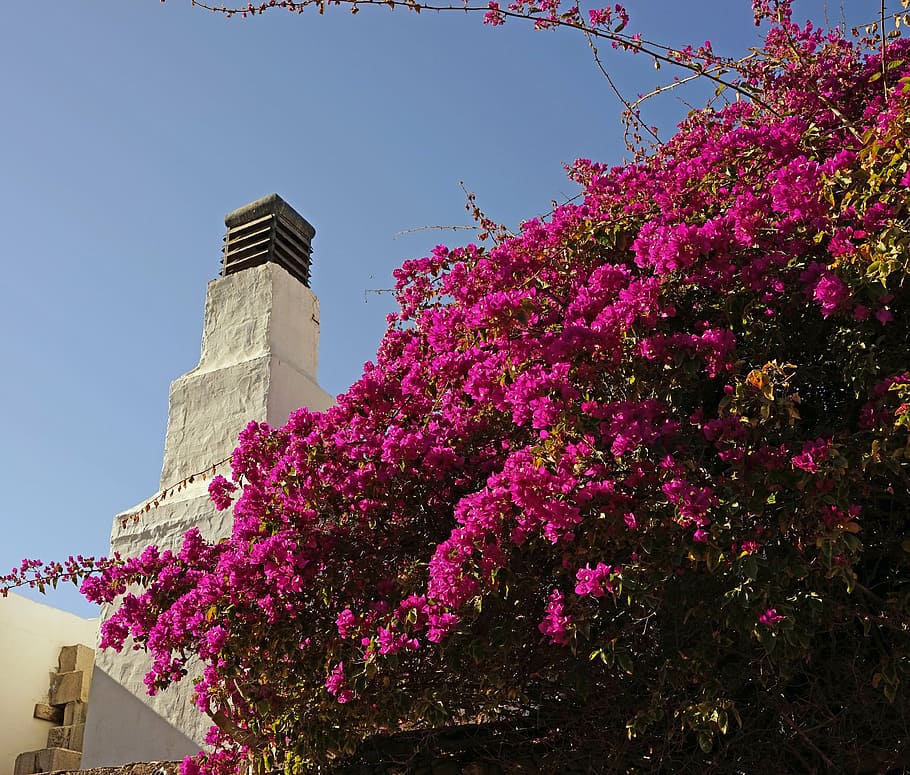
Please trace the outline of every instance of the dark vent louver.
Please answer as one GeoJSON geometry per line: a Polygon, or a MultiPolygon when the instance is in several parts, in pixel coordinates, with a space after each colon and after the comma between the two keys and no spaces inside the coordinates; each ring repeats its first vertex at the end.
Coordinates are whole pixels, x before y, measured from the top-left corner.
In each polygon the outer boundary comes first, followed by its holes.
{"type": "Polygon", "coordinates": [[[314,227],[281,198],[276,194],[272,194],[229,213],[225,218],[227,229],[223,247],[222,277],[271,261],[281,266],[309,288],[311,253],[311,241],[315,234],[314,227]]]}

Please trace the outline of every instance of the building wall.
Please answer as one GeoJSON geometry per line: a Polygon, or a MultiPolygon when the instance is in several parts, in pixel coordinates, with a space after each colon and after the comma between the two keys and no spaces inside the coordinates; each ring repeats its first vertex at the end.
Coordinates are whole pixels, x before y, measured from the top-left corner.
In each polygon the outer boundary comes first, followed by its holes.
{"type": "Polygon", "coordinates": [[[50,674],[55,673],[61,646],[82,644],[94,647],[97,637],[98,619],[88,619],[30,600],[11,592],[6,599],[0,600],[0,682],[3,700],[0,704],[0,775],[11,775],[17,754],[45,747],[52,723],[33,718],[34,705],[48,700],[50,674]]]}
{"type": "MultiPolygon", "coordinates": [[[[138,554],[151,543],[166,549],[177,549],[186,530],[195,526],[208,541],[231,534],[232,510],[217,511],[208,495],[208,480],[198,475],[232,454],[238,434],[250,420],[266,421],[275,428],[287,422],[290,412],[302,406],[318,411],[330,407],[334,401],[317,383],[319,327],[319,305],[315,294],[278,264],[266,263],[211,281],[207,291],[200,364],[172,383],[161,480],[162,487],[170,487],[193,474],[195,479],[146,512],[144,502],[114,518],[110,550],[126,557],[138,554]],[[130,516],[141,511],[138,521],[130,516]]],[[[212,722],[193,705],[193,665],[186,680],[150,698],[143,682],[151,664],[147,653],[126,648],[121,652],[103,651],[96,654],[92,694],[86,726],[82,768],[115,766],[145,759],[168,760],[199,752],[212,722]]],[[[105,605],[101,618],[109,617],[114,609],[105,605]]],[[[226,464],[217,473],[230,474],[226,464]]]]}
{"type": "Polygon", "coordinates": [[[103,670],[96,666],[92,678],[89,718],[96,717],[96,723],[87,721],[87,728],[90,732],[85,739],[81,765],[83,769],[98,767],[98,762],[114,762],[123,763],[154,761],[179,761],[200,751],[200,745],[176,729],[171,719],[165,718],[133,694],[103,670]]]}

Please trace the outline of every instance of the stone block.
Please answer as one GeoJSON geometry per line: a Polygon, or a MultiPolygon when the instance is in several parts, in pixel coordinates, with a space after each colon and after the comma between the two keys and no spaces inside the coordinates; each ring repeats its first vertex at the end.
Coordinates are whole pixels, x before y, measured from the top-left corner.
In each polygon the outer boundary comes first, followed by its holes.
{"type": "Polygon", "coordinates": [[[52,677],[50,688],[50,705],[64,705],[71,702],[87,702],[89,696],[90,674],[82,671],[74,671],[56,674],[52,677]]]}
{"type": "Polygon", "coordinates": [[[74,701],[75,702],[68,702],[63,708],[62,720],[56,723],[68,726],[72,725],[85,723],[87,715],[88,707],[87,703],[74,701]]]}
{"type": "Polygon", "coordinates": [[[46,748],[35,752],[35,763],[37,768],[36,772],[46,773],[64,770],[79,770],[80,768],[82,755],[80,751],[71,750],[62,748],[46,748]]]}
{"type": "Polygon", "coordinates": [[[50,748],[60,748],[81,751],[83,750],[83,743],[85,723],[56,727],[49,730],[47,738],[47,746],[50,748]]]}
{"type": "Polygon", "coordinates": [[[65,722],[65,716],[64,709],[60,707],[51,705],[44,703],[39,703],[34,706],[33,718],[51,722],[58,725],[65,722]]]}
{"type": "Polygon", "coordinates": [[[94,660],[94,649],[81,644],[61,647],[58,663],[58,673],[64,673],[78,671],[91,672],[94,660]]]}
{"type": "Polygon", "coordinates": [[[18,755],[15,761],[13,775],[32,775],[37,771],[36,756],[39,751],[30,751],[18,755]]]}

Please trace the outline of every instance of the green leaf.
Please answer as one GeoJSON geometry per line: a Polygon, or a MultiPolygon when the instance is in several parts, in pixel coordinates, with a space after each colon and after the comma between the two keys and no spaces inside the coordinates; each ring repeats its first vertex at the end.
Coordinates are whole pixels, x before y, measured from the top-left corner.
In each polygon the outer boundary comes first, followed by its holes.
{"type": "Polygon", "coordinates": [[[728,730],[729,724],[728,716],[726,712],[723,708],[719,708],[716,712],[717,719],[716,722],[722,734],[726,734],[728,730]]]}
{"type": "Polygon", "coordinates": [[[630,675],[633,673],[633,662],[627,651],[622,650],[617,652],[616,657],[617,662],[622,670],[626,673],[630,675]]]}

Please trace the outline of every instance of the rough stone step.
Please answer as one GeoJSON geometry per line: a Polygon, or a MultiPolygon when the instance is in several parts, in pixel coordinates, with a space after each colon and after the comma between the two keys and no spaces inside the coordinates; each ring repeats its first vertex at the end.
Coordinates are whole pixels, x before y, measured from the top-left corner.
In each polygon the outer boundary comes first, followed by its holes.
{"type": "Polygon", "coordinates": [[[59,655],[58,664],[58,673],[64,673],[78,671],[89,672],[92,670],[94,659],[94,649],[81,644],[62,647],[59,655]]]}
{"type": "Polygon", "coordinates": [[[48,748],[60,748],[81,751],[83,750],[83,743],[85,724],[81,723],[72,725],[55,727],[48,731],[47,742],[48,748]]]}
{"type": "Polygon", "coordinates": [[[87,671],[73,671],[54,674],[50,682],[49,705],[64,705],[71,702],[80,702],[84,703],[88,702],[91,675],[87,671]]]}
{"type": "Polygon", "coordinates": [[[63,707],[55,706],[44,703],[39,703],[34,706],[33,718],[51,722],[55,724],[65,723],[65,711],[63,707]]]}
{"type": "Polygon", "coordinates": [[[17,757],[14,767],[13,775],[35,775],[35,773],[46,773],[64,770],[78,770],[81,763],[81,752],[62,748],[46,748],[35,751],[25,752],[17,757]]]}
{"type": "Polygon", "coordinates": [[[179,775],[180,762],[164,762],[156,761],[127,764],[117,767],[100,767],[81,770],[77,773],[60,773],[60,775],[179,775]]]}
{"type": "Polygon", "coordinates": [[[63,709],[62,721],[56,723],[68,726],[78,724],[84,724],[86,720],[88,707],[87,703],[75,701],[66,704],[63,709]]]}

